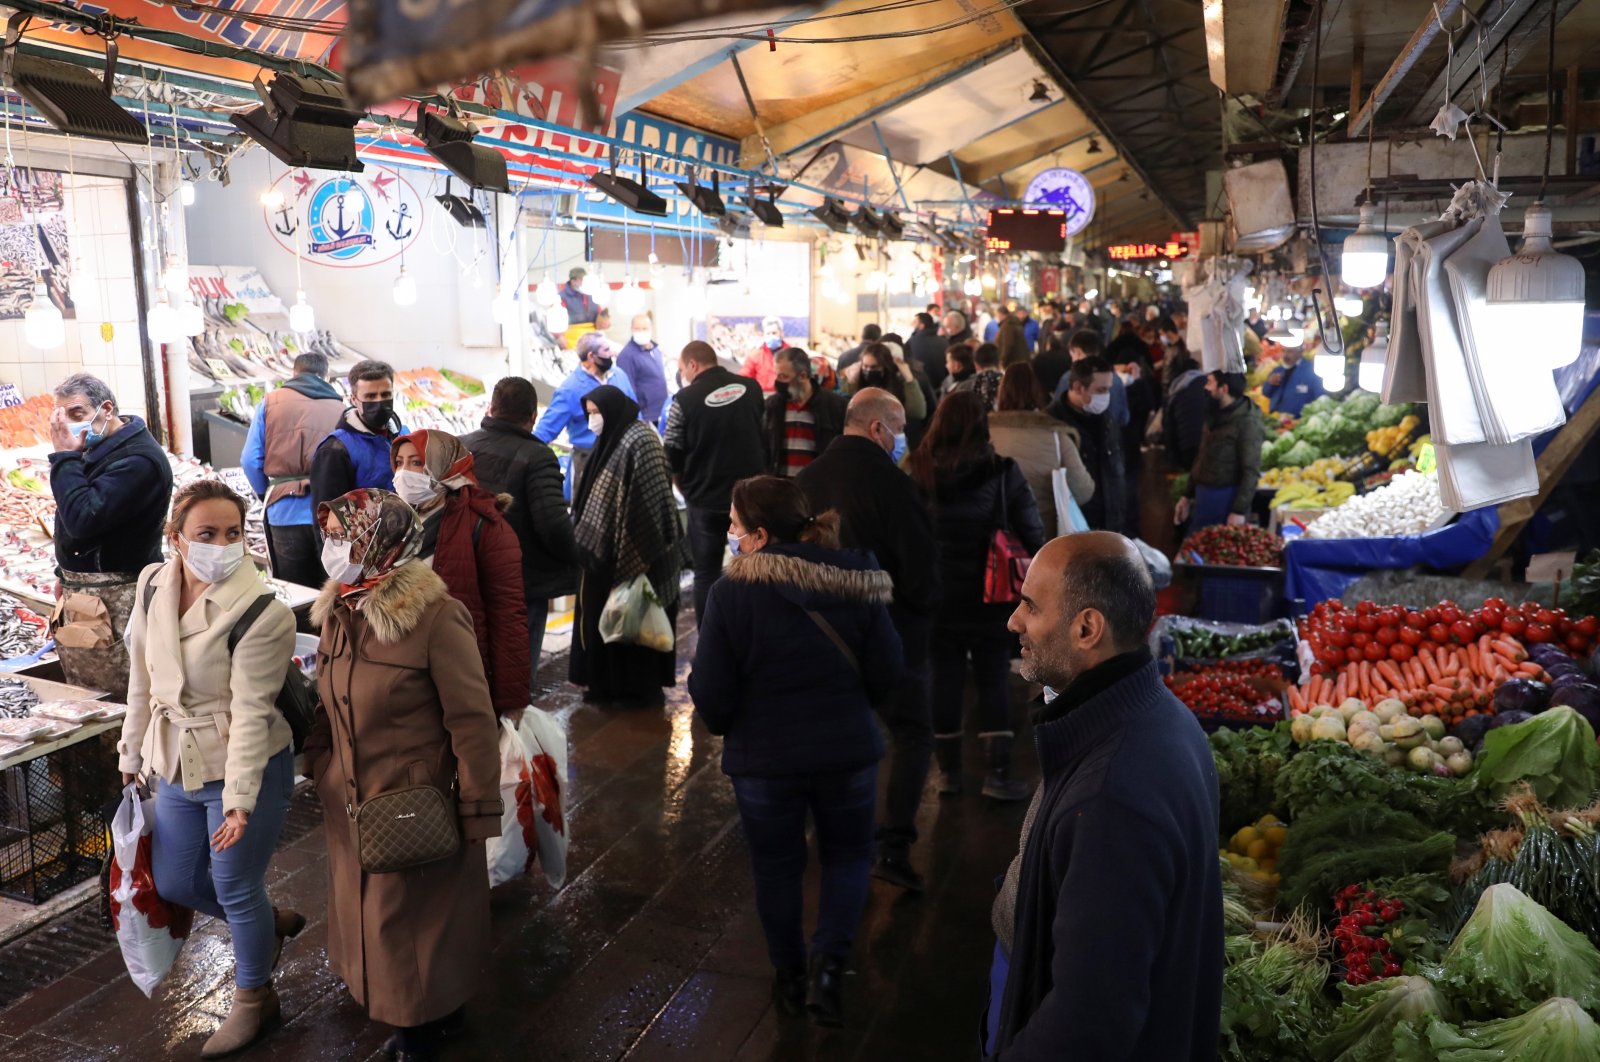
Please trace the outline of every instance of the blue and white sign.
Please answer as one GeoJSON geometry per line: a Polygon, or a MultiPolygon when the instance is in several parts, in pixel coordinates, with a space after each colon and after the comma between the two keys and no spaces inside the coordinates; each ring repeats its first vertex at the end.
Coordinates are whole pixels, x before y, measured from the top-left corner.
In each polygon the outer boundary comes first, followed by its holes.
{"type": "Polygon", "coordinates": [[[302,170],[288,171],[272,185],[282,196],[282,206],[263,206],[263,219],[277,242],[288,252],[300,254],[307,262],[342,268],[371,266],[393,259],[417,239],[421,229],[423,205],[414,187],[394,169],[370,165],[359,175],[302,170]]]}
{"type": "Polygon", "coordinates": [[[1023,197],[1024,202],[1031,205],[1046,205],[1062,209],[1066,215],[1066,235],[1069,239],[1087,227],[1095,212],[1095,190],[1084,174],[1071,168],[1058,167],[1043,170],[1031,180],[1023,197]]]}

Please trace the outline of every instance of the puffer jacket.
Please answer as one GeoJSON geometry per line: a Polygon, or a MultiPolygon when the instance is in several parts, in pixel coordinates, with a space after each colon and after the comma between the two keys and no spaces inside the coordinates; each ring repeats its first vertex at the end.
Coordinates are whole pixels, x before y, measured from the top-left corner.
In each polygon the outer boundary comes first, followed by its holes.
{"type": "Polygon", "coordinates": [[[688,684],[697,712],[712,733],[724,737],[722,767],[725,774],[775,777],[858,770],[882,759],[885,747],[872,710],[893,692],[903,667],[902,646],[887,610],[893,591],[891,580],[868,555],[797,543],[776,545],[733,559],[711,591],[688,684]],[[807,611],[820,614],[854,655],[854,665],[807,611]]]}
{"type": "Polygon", "coordinates": [[[507,502],[480,488],[469,486],[452,493],[445,502],[432,558],[434,571],[443,580],[451,596],[465,606],[470,615],[497,716],[527,707],[531,663],[528,650],[527,611],[522,582],[522,555],[517,535],[503,515],[502,506],[507,502]]]}
{"type": "Polygon", "coordinates": [[[1227,408],[1214,411],[1204,433],[1191,475],[1191,484],[1212,487],[1234,487],[1235,491],[1230,511],[1237,514],[1249,514],[1259,479],[1264,430],[1259,409],[1251,400],[1241,397],[1227,408]]]}
{"type": "Polygon", "coordinates": [[[500,418],[484,417],[480,430],[461,437],[462,444],[473,454],[475,472],[482,486],[494,494],[509,494],[513,501],[505,514],[522,547],[522,584],[528,602],[576,593],[578,582],[578,557],[572,522],[563,493],[563,477],[557,458],[549,446],[524,429],[500,418]]]}
{"type": "Polygon", "coordinates": [[[960,462],[952,472],[938,474],[931,502],[939,551],[943,595],[937,619],[945,625],[991,625],[999,612],[1009,613],[1013,605],[986,605],[983,600],[985,568],[995,531],[1006,525],[1032,555],[1047,541],[1036,500],[1021,468],[1013,459],[989,453],[960,462]]]}

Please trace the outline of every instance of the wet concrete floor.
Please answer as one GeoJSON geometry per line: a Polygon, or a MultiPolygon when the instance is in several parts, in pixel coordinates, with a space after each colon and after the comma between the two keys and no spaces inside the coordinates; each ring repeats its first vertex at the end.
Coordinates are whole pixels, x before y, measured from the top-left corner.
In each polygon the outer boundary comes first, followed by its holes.
{"type": "MultiPolygon", "coordinates": [[[[582,703],[577,690],[564,684],[565,657],[548,662],[541,675],[553,689],[541,702],[569,727],[572,841],[567,884],[557,893],[541,879],[509,882],[493,893],[494,942],[480,990],[468,1007],[470,1033],[443,1054],[449,1060],[738,1060],[950,1060],[974,1058],[992,943],[988,914],[993,883],[1013,855],[1025,806],[997,804],[978,795],[981,750],[969,739],[967,793],[943,800],[929,786],[922,805],[914,860],[928,877],[928,892],[919,898],[875,880],[849,978],[847,1027],[827,1031],[777,1013],[770,1004],[771,973],[754,907],[751,876],[731,788],[719,768],[720,742],[694,720],[684,683],[695,640],[690,616],[680,639],[680,678],[664,709],[616,709],[582,703]]],[[[100,955],[0,1012],[0,1057],[7,1062],[93,1062],[116,1059],[192,1059],[229,1009],[232,956],[225,925],[201,919],[172,973],[148,1001],[129,980],[110,934],[100,955]]],[[[275,981],[285,1012],[281,1028],[238,1058],[279,1062],[381,1059],[388,1028],[371,1024],[325,964],[326,866],[323,830],[314,798],[302,793],[268,877],[274,903],[305,912],[311,925],[286,951],[275,981]]],[[[1019,742],[1019,774],[1036,778],[1030,743],[1019,742]]],[[[815,858],[808,909],[815,910],[815,858]]]]}

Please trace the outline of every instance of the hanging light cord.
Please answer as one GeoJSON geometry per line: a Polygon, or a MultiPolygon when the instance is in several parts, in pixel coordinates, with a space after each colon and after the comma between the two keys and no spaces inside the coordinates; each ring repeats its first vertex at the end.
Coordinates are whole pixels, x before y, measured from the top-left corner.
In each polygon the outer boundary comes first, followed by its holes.
{"type": "MultiPolygon", "coordinates": [[[[1331,287],[1332,275],[1325,248],[1320,237],[1319,215],[1317,203],[1316,150],[1317,141],[1315,93],[1314,91],[1308,119],[1310,187],[1312,214],[1311,232],[1322,271],[1324,285],[1331,287]]],[[[1312,301],[1323,349],[1330,354],[1343,356],[1346,352],[1343,337],[1336,313],[1330,312],[1332,327],[1324,316],[1322,302],[1317,298],[1323,288],[1312,288],[1312,301]]],[[[1320,51],[1322,40],[1323,3],[1319,2],[1315,15],[1312,83],[1314,89],[1320,69],[1320,51]]],[[[1325,293],[1332,311],[1332,295],[1330,291],[1325,293]]],[[[1369,154],[1369,195],[1370,191],[1370,158],[1369,154]]]]}
{"type": "Polygon", "coordinates": [[[1544,163],[1538,203],[1543,204],[1550,174],[1553,133],[1553,127],[1555,119],[1555,100],[1553,86],[1555,59],[1556,22],[1559,17],[1556,0],[1552,0],[1549,19],[1546,81],[1547,97],[1547,106],[1544,163]]]}

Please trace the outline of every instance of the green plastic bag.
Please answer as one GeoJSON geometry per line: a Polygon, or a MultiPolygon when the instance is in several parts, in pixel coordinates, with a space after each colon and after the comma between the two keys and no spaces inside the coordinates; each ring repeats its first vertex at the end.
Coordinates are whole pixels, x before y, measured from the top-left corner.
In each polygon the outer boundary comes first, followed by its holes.
{"type": "Polygon", "coordinates": [[[608,644],[622,643],[639,645],[661,652],[672,652],[675,644],[674,631],[663,606],[646,576],[642,574],[628,582],[619,584],[610,592],[599,620],[598,628],[603,641],[608,644]]]}

